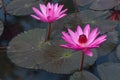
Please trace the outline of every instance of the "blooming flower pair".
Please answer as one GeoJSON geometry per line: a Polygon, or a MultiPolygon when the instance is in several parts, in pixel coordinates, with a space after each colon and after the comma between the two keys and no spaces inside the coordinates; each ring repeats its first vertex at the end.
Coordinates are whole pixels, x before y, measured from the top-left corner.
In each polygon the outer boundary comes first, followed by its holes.
{"type": "MultiPolygon", "coordinates": [[[[62,32],[62,36],[63,40],[64,40],[68,43],[66,44],[59,45],[62,47],[67,48],[69,48],[75,50],[80,50],[84,53],[89,56],[93,56],[93,53],[91,51],[92,48],[95,48],[100,47],[98,46],[106,40],[106,35],[99,36],[100,32],[98,32],[98,28],[93,29],[90,33],[90,26],[91,25],[87,24],[84,29],[83,31],[82,29],[78,24],[77,29],[74,33],[71,29],[68,29],[68,33],[64,32],[62,32]]],[[[68,10],[66,9],[62,10],[63,6],[64,5],[58,5],[58,3],[54,4],[52,4],[48,3],[46,7],[44,4],[40,4],[40,11],[34,7],[33,8],[32,7],[33,11],[37,14],[35,15],[32,14],[31,16],[36,19],[39,20],[43,21],[44,22],[51,23],[67,15],[64,13],[68,10]]]]}

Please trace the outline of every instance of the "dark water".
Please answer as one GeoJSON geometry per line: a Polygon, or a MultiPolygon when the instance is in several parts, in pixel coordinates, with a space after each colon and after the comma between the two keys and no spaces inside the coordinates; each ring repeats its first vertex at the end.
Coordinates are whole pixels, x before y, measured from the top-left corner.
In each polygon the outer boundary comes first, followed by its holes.
{"type": "MultiPolygon", "coordinates": [[[[50,73],[46,71],[42,70],[32,70],[19,67],[16,66],[12,63],[11,63],[6,54],[6,52],[2,52],[4,53],[0,53],[0,78],[3,80],[69,80],[69,78],[70,74],[66,75],[62,74],[56,74],[50,73]]],[[[5,47],[9,45],[9,41],[13,38],[18,34],[24,31],[26,31],[30,29],[37,28],[35,27],[45,28],[41,26],[46,25],[48,24],[41,22],[34,19],[29,16],[22,16],[20,17],[14,16],[7,14],[7,23],[4,24],[4,29],[2,35],[0,37],[0,46],[1,46],[5,47]]],[[[104,62],[108,62],[109,58],[107,57],[110,56],[112,57],[111,62],[119,62],[119,61],[116,57],[114,50],[109,54],[104,56],[103,56],[97,59],[96,64],[95,63],[93,68],[92,66],[90,70],[93,74],[94,72],[98,77],[96,70],[95,66],[96,67],[99,63],[100,64],[104,62]]],[[[3,11],[4,10],[0,9],[0,21],[1,19],[4,23],[4,16],[3,11]]],[[[9,0],[5,0],[5,4],[9,3],[11,1],[9,0]]],[[[73,11],[70,5],[74,5],[72,4],[69,5],[71,10],[68,12],[72,12],[73,11]]],[[[118,30],[120,31],[119,24],[118,26],[118,30]]],[[[55,0],[56,3],[57,0],[55,0]]]]}

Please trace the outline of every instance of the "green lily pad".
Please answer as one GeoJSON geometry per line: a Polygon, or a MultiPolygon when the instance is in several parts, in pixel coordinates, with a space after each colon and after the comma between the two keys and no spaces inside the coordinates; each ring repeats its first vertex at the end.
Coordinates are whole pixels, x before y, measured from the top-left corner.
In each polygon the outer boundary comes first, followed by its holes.
{"type": "Polygon", "coordinates": [[[24,15],[28,15],[32,13],[34,13],[32,9],[32,7],[40,8],[39,7],[39,3],[43,3],[42,0],[15,0],[11,1],[7,6],[6,9],[9,14],[19,16],[24,15]]]}
{"type": "Polygon", "coordinates": [[[70,78],[70,80],[99,80],[99,78],[98,78],[94,75],[91,73],[87,71],[84,70],[80,72],[75,72],[70,78]]]}
{"type": "Polygon", "coordinates": [[[80,19],[81,18],[83,23],[86,24],[88,23],[91,24],[92,27],[95,28],[93,27],[98,27],[99,29],[102,33],[107,32],[111,32],[109,31],[115,30],[116,25],[117,27],[118,22],[116,21],[106,20],[104,19],[104,15],[105,15],[109,12],[107,11],[102,12],[104,11],[98,11],[88,10],[84,10],[86,11],[81,11],[79,17],[80,15],[80,19]]]}
{"type": "Polygon", "coordinates": [[[59,28],[60,29],[71,28],[75,29],[77,25],[82,25],[88,23],[86,21],[90,20],[91,22],[91,20],[99,17],[106,14],[108,12],[106,11],[97,11],[97,12],[90,10],[86,10],[84,11],[83,11],[76,13],[69,14],[63,18],[57,21],[52,24],[53,29],[55,30],[59,28]],[[94,17],[93,15],[94,12],[94,17]]]}
{"type": "Polygon", "coordinates": [[[2,34],[3,30],[3,24],[1,20],[0,22],[0,36],[2,34]]]}
{"type": "MultiPolygon", "coordinates": [[[[44,32],[46,32],[42,29],[36,29],[25,32],[19,35],[12,40],[9,45],[7,52],[8,56],[11,60],[14,63],[18,66],[24,67],[25,68],[38,69],[42,69],[46,70],[50,72],[57,73],[63,73],[65,74],[73,72],[74,70],[78,70],[80,68],[81,56],[81,52],[79,51],[74,51],[67,49],[62,48],[58,45],[60,45],[62,41],[57,40],[45,42],[42,41],[44,41],[42,37],[43,35],[45,36],[44,32]]],[[[93,57],[89,57],[85,55],[84,68],[87,68],[93,64],[94,64],[95,60],[97,59],[97,55],[96,50],[93,50],[94,55],[93,57]]]]}
{"type": "Polygon", "coordinates": [[[98,10],[102,10],[111,9],[114,7],[119,5],[120,4],[120,0],[94,0],[94,1],[90,7],[90,9],[98,10]],[[107,5],[106,6],[106,4],[107,4],[107,5]]]}
{"type": "Polygon", "coordinates": [[[91,24],[92,29],[93,28],[98,27],[99,29],[102,33],[109,32],[116,29],[114,28],[117,26],[118,22],[109,20],[105,20],[104,18],[104,14],[105,15],[109,12],[107,11],[97,11],[89,10],[85,10],[77,13],[73,13],[69,15],[68,15],[60,20],[59,20],[52,24],[52,29],[53,31],[58,29],[65,30],[68,28],[73,28],[71,29],[75,30],[77,25],[81,25],[79,26],[84,27],[86,23],[87,25],[87,23],[91,24]]]}
{"type": "MultiPolygon", "coordinates": [[[[80,68],[81,58],[82,54],[81,56],[81,51],[75,51],[67,49],[62,48],[58,46],[47,46],[47,48],[43,49],[43,53],[41,53],[41,55],[39,59],[40,62],[41,60],[43,64],[44,63],[41,67],[41,68],[50,72],[64,74],[68,74],[74,72],[74,71],[79,69],[80,68]]],[[[97,59],[97,55],[96,50],[93,50],[94,55],[92,56],[94,57],[90,57],[85,55],[84,63],[83,67],[84,65],[84,68],[88,68],[92,65],[93,65],[96,59],[97,59]]]]}
{"type": "Polygon", "coordinates": [[[120,78],[120,73],[119,75],[120,69],[120,64],[118,63],[103,63],[105,64],[98,65],[97,69],[98,71],[99,77],[100,75],[101,80],[119,80],[120,78]]]}
{"type": "Polygon", "coordinates": [[[44,42],[45,32],[47,32],[43,29],[33,29],[35,30],[31,30],[27,32],[25,32],[20,34],[14,38],[13,39],[9,44],[8,49],[7,47],[7,52],[8,56],[11,60],[12,62],[19,66],[24,67],[32,67],[36,64],[35,61],[37,59],[38,55],[40,52],[40,51],[42,48],[43,47],[49,43],[50,42],[44,42]]]}

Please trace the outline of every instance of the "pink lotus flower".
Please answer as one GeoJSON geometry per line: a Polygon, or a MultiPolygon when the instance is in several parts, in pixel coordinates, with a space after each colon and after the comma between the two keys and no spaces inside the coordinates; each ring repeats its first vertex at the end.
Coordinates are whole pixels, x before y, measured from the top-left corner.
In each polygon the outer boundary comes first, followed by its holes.
{"type": "Polygon", "coordinates": [[[37,8],[33,7],[32,6],[33,11],[37,14],[35,15],[32,14],[31,16],[36,19],[38,20],[42,20],[40,21],[51,23],[67,15],[64,13],[68,10],[66,9],[62,10],[63,6],[64,5],[59,5],[58,7],[58,3],[54,4],[52,4],[49,2],[46,7],[44,4],[40,4],[40,12],[37,8]]]}
{"type": "Polygon", "coordinates": [[[98,28],[93,29],[90,33],[90,26],[91,25],[87,24],[84,29],[83,32],[80,26],[78,24],[77,29],[74,33],[71,29],[68,29],[68,33],[64,32],[62,32],[62,38],[69,44],[64,44],[60,45],[61,47],[68,48],[75,50],[80,50],[84,53],[89,56],[93,56],[93,54],[91,50],[92,48],[96,48],[100,46],[99,45],[105,41],[107,36],[105,35],[103,35],[98,37],[98,36],[100,33],[99,31],[98,33],[98,28]]]}

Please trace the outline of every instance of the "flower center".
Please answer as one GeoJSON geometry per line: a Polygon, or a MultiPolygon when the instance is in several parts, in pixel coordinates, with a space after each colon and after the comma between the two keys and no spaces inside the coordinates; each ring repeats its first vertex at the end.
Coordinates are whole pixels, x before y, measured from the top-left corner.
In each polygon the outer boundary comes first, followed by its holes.
{"type": "Polygon", "coordinates": [[[51,11],[51,8],[47,9],[50,11],[51,11]]]}
{"type": "Polygon", "coordinates": [[[48,21],[50,18],[50,16],[47,16],[48,21]]]}
{"type": "Polygon", "coordinates": [[[79,41],[78,39],[79,43],[86,43],[87,41],[86,35],[83,34],[79,36],[79,41]]]}

